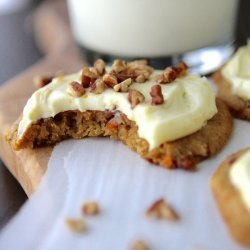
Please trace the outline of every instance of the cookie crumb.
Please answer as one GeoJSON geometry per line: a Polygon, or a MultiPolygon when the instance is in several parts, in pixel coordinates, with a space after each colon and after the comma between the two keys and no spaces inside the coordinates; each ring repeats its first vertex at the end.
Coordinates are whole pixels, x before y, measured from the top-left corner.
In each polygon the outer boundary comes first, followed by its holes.
{"type": "Polygon", "coordinates": [[[149,248],[146,243],[146,242],[142,240],[139,240],[135,241],[132,245],[131,250],[149,250],[149,248]]]}
{"type": "Polygon", "coordinates": [[[175,221],[179,220],[179,216],[173,208],[162,198],[153,203],[148,209],[146,212],[146,214],[148,217],[161,219],[165,219],[169,221],[175,221]]]}
{"type": "Polygon", "coordinates": [[[100,209],[98,203],[94,201],[90,201],[92,202],[85,202],[82,206],[82,210],[83,214],[88,215],[97,215],[100,211],[100,209]]]}
{"type": "Polygon", "coordinates": [[[80,233],[85,231],[86,229],[86,225],[85,221],[81,218],[67,218],[65,221],[65,223],[69,230],[76,233],[80,233]]]}

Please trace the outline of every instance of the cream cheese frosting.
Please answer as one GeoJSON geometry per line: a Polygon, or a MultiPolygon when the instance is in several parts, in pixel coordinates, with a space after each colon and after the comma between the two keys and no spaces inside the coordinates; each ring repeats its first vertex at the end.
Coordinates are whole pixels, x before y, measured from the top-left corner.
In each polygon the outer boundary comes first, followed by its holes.
{"type": "Polygon", "coordinates": [[[250,41],[248,41],[248,45],[240,48],[237,51],[230,61],[223,67],[222,72],[223,77],[230,83],[232,89],[232,93],[238,96],[243,99],[248,100],[250,100],[250,41]]]}
{"type": "Polygon", "coordinates": [[[208,120],[212,118],[217,113],[217,109],[215,101],[215,95],[208,80],[204,77],[196,76],[188,76],[177,78],[172,84],[161,84],[163,97],[165,101],[164,104],[155,106],[151,105],[151,97],[149,93],[151,88],[155,83],[156,76],[163,72],[155,70],[148,81],[144,83],[134,83],[128,88],[138,90],[145,96],[145,100],[132,109],[128,99],[128,93],[115,92],[112,88],[108,88],[101,94],[95,94],[86,89],[86,93],[81,97],[73,97],[67,93],[67,88],[72,81],[80,81],[81,77],[81,72],[63,77],[54,78],[50,84],[36,91],[28,101],[23,111],[23,116],[18,129],[18,138],[22,137],[28,127],[35,121],[42,118],[53,117],[60,112],[71,110],[78,110],[82,112],[89,110],[118,110],[126,114],[129,119],[136,122],[139,136],[147,140],[151,150],[163,143],[167,141],[172,141],[196,132],[204,126],[208,120]]]}
{"type": "Polygon", "coordinates": [[[236,161],[232,166],[230,172],[230,179],[232,183],[235,187],[240,193],[241,196],[244,203],[250,212],[250,150],[249,150],[246,152],[238,159],[236,161]]]}

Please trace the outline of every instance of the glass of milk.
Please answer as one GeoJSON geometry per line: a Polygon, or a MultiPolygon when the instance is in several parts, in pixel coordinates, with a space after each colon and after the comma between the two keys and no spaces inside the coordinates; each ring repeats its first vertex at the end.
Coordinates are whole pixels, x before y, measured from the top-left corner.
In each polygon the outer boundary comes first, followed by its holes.
{"type": "Polygon", "coordinates": [[[211,72],[225,62],[233,52],[234,48],[234,34],[239,0],[144,0],[68,0],[68,6],[73,34],[86,59],[91,63],[96,59],[100,57],[107,61],[111,61],[116,58],[120,58],[128,60],[140,58],[147,58],[150,64],[158,68],[162,68],[169,64],[174,64],[183,59],[190,66],[192,71],[198,72],[204,74],[211,72]]]}

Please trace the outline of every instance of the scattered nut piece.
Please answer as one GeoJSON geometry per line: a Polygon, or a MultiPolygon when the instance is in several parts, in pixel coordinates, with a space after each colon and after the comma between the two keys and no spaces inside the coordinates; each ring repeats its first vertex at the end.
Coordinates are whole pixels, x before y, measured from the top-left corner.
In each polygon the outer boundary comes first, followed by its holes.
{"type": "Polygon", "coordinates": [[[99,94],[103,93],[106,87],[106,86],[103,80],[101,79],[97,79],[96,81],[91,84],[90,85],[90,92],[97,94],[99,94]]]}
{"type": "Polygon", "coordinates": [[[101,59],[99,59],[95,61],[94,66],[94,67],[97,71],[99,75],[103,75],[104,74],[106,70],[106,66],[105,62],[101,59]]]}
{"type": "Polygon", "coordinates": [[[65,222],[67,226],[72,232],[79,233],[84,232],[86,229],[86,224],[84,220],[80,218],[72,219],[74,218],[69,218],[65,220],[65,222]]]}
{"type": "Polygon", "coordinates": [[[125,70],[127,66],[127,63],[125,61],[121,60],[114,60],[114,61],[111,67],[111,71],[116,72],[114,73],[119,73],[125,70]]]}
{"type": "Polygon", "coordinates": [[[149,250],[149,248],[145,242],[146,241],[141,240],[137,240],[139,241],[134,242],[131,248],[131,250],[149,250]]]}
{"type": "Polygon", "coordinates": [[[83,86],[79,83],[75,81],[74,81],[72,82],[71,82],[67,89],[68,94],[72,95],[70,96],[78,97],[82,96],[85,92],[85,90],[83,86]]]}
{"type": "Polygon", "coordinates": [[[152,204],[146,212],[146,215],[149,217],[154,218],[165,219],[169,221],[175,221],[179,219],[179,217],[178,215],[169,204],[168,205],[164,199],[159,199],[152,204]]]}
{"type": "Polygon", "coordinates": [[[115,85],[113,88],[116,92],[127,92],[129,87],[132,83],[132,79],[130,78],[129,78],[125,80],[120,83],[115,85]]]}
{"type": "Polygon", "coordinates": [[[82,71],[81,82],[81,83],[84,88],[88,88],[90,85],[90,83],[93,83],[98,77],[99,76],[95,73],[97,72],[91,71],[89,67],[83,67],[82,71]]]}
{"type": "Polygon", "coordinates": [[[150,96],[152,97],[151,104],[154,105],[160,105],[164,103],[164,98],[162,94],[162,90],[160,85],[154,85],[151,87],[150,96]]]}
{"type": "Polygon", "coordinates": [[[95,215],[99,213],[99,206],[97,202],[91,201],[93,202],[87,202],[83,204],[82,208],[82,212],[86,215],[95,215]]]}
{"type": "Polygon", "coordinates": [[[137,90],[133,89],[129,89],[128,94],[128,99],[131,104],[132,109],[137,105],[145,100],[145,98],[143,94],[137,90]]]}
{"type": "Polygon", "coordinates": [[[52,76],[37,76],[33,79],[34,85],[38,88],[40,88],[45,86],[51,82],[53,78],[52,76]]]}
{"type": "Polygon", "coordinates": [[[103,80],[105,84],[109,87],[113,88],[116,84],[118,84],[117,78],[113,75],[106,74],[103,76],[103,80]]]}

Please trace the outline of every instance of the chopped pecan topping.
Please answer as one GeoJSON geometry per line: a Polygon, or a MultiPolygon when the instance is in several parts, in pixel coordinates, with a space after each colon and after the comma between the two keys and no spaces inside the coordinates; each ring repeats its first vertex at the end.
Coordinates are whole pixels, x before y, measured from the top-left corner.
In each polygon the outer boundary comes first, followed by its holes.
{"type": "Polygon", "coordinates": [[[118,85],[118,82],[116,76],[107,74],[106,73],[103,77],[103,80],[105,84],[109,87],[113,88],[117,83],[118,85]]]}
{"type": "Polygon", "coordinates": [[[168,67],[164,70],[162,74],[161,74],[156,78],[156,82],[159,83],[165,84],[174,82],[177,78],[181,77],[186,75],[187,73],[188,66],[183,62],[179,63],[176,66],[172,67],[168,67]]]}
{"type": "Polygon", "coordinates": [[[131,107],[132,109],[137,105],[145,100],[145,98],[143,94],[137,90],[133,89],[129,89],[128,94],[128,99],[131,104],[131,107]]]}
{"type": "Polygon", "coordinates": [[[161,86],[159,85],[154,85],[151,87],[150,96],[152,97],[151,104],[154,105],[160,105],[164,103],[164,98],[162,94],[161,86]]]}
{"type": "Polygon", "coordinates": [[[123,81],[118,84],[117,84],[112,88],[117,92],[127,92],[129,87],[132,83],[132,79],[130,78],[127,79],[123,81]]]}
{"type": "Polygon", "coordinates": [[[139,240],[135,241],[132,245],[131,250],[149,250],[149,248],[146,243],[146,242],[142,240],[139,240]]]}
{"type": "Polygon", "coordinates": [[[80,218],[72,219],[74,218],[69,218],[65,220],[65,222],[68,228],[73,232],[78,233],[82,232],[86,230],[86,224],[84,220],[80,218]]]}
{"type": "Polygon", "coordinates": [[[111,71],[117,73],[119,73],[125,70],[127,66],[127,63],[125,61],[121,60],[115,60],[112,65],[111,67],[111,71]]]}
{"type": "Polygon", "coordinates": [[[105,73],[106,69],[106,65],[104,61],[101,59],[99,59],[95,61],[94,66],[94,67],[97,71],[97,73],[101,76],[105,73]]]}
{"type": "Polygon", "coordinates": [[[133,61],[129,63],[127,63],[124,61],[120,60],[116,60],[112,66],[111,69],[111,75],[114,75],[118,80],[118,82],[121,82],[129,78],[130,78],[134,81],[141,83],[147,81],[152,73],[153,72],[153,68],[147,65],[147,63],[145,60],[141,60],[133,61]]]}
{"type": "Polygon", "coordinates": [[[92,82],[93,83],[98,77],[97,72],[96,72],[92,70],[88,67],[83,67],[82,71],[81,82],[81,83],[84,88],[88,88],[92,82]]]}
{"type": "Polygon", "coordinates": [[[82,208],[82,212],[86,215],[94,215],[98,214],[100,210],[99,211],[99,206],[97,202],[93,201],[91,202],[87,202],[83,204],[82,208]]]}
{"type": "Polygon", "coordinates": [[[49,76],[36,76],[33,81],[35,86],[38,88],[44,87],[45,86],[50,83],[53,79],[55,77],[49,76]]]}
{"type": "Polygon", "coordinates": [[[160,199],[156,201],[147,209],[146,214],[148,217],[161,219],[165,219],[169,221],[175,221],[179,219],[179,217],[178,215],[170,205],[163,199],[160,199]]]}
{"type": "Polygon", "coordinates": [[[78,97],[82,96],[85,92],[85,90],[83,86],[79,83],[75,81],[74,81],[70,83],[67,89],[68,94],[72,95],[70,96],[78,97]]]}
{"type": "Polygon", "coordinates": [[[174,67],[178,74],[178,77],[181,77],[187,75],[187,73],[188,67],[186,63],[182,62],[179,63],[174,67]]]}
{"type": "Polygon", "coordinates": [[[90,92],[97,94],[99,94],[103,93],[106,87],[106,85],[102,79],[97,79],[96,81],[90,84],[90,92]]]}
{"type": "Polygon", "coordinates": [[[149,76],[146,71],[145,73],[143,73],[139,75],[135,78],[135,82],[141,83],[146,82],[149,77],[149,76]]]}

